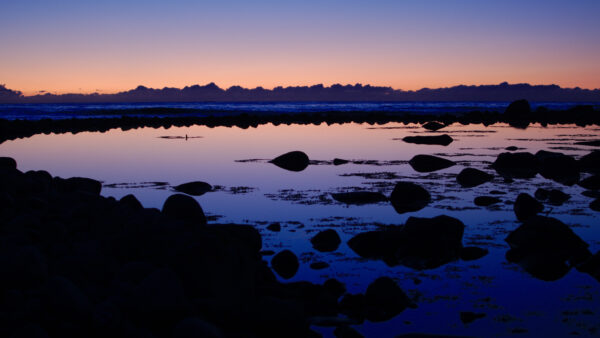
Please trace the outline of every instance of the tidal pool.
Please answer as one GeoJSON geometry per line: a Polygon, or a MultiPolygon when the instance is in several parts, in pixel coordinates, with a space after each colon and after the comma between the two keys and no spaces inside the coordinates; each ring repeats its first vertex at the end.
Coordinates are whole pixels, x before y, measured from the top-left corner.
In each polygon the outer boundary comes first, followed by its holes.
{"type": "MultiPolygon", "coordinates": [[[[428,131],[415,124],[388,123],[384,125],[352,124],[337,125],[264,125],[249,129],[195,126],[186,128],[113,130],[104,133],[50,134],[4,142],[0,146],[0,155],[16,158],[20,171],[46,170],[55,176],[67,177],[78,176],[94,178],[104,183],[102,195],[118,198],[133,193],[145,207],[160,208],[176,185],[192,181],[203,181],[213,185],[214,191],[196,197],[212,223],[239,223],[254,225],[263,236],[263,250],[292,250],[302,262],[298,271],[289,281],[322,282],[332,277],[344,282],[349,293],[363,293],[370,282],[381,276],[391,276],[416,304],[387,322],[366,322],[352,326],[368,337],[390,337],[413,332],[474,336],[501,336],[514,334],[532,336],[600,335],[600,284],[595,278],[574,269],[557,281],[540,281],[504,257],[509,247],[505,237],[520,225],[515,216],[512,204],[519,193],[533,194],[539,187],[559,189],[572,196],[561,206],[546,205],[543,214],[561,220],[588,244],[592,253],[600,251],[600,217],[588,207],[592,199],[581,194],[586,190],[577,185],[568,186],[540,177],[507,182],[490,168],[491,163],[510,145],[533,154],[539,150],[557,151],[578,158],[598,148],[574,143],[600,139],[600,128],[569,125],[548,126],[532,125],[525,129],[517,129],[504,124],[490,126],[453,124],[436,132],[428,131]],[[455,261],[433,269],[416,270],[403,266],[390,267],[381,261],[362,259],[348,247],[347,241],[356,234],[388,225],[402,225],[410,216],[433,217],[440,215],[452,216],[466,224],[462,245],[486,248],[489,254],[475,261],[455,261]],[[432,202],[420,211],[398,214],[389,202],[361,205],[347,205],[332,199],[332,193],[362,190],[380,192],[388,197],[397,181],[409,181],[421,185],[432,194],[432,202]],[[457,162],[455,166],[431,173],[418,173],[407,162],[417,154],[431,154],[457,162]],[[292,150],[301,150],[309,156],[311,164],[301,172],[286,171],[267,161],[292,150]],[[323,253],[315,250],[309,241],[319,230],[336,229],[343,242],[335,252],[323,253]],[[456,174],[466,167],[473,167],[495,175],[493,181],[471,188],[462,188],[456,181],[456,174]],[[449,146],[411,144],[401,141],[404,136],[449,134],[454,140],[449,146]],[[496,195],[503,202],[489,207],[477,207],[472,200],[477,196],[488,195],[494,190],[504,193],[496,195]],[[461,322],[460,312],[482,313],[486,316],[469,323],[461,322]],[[309,268],[313,262],[326,262],[330,266],[319,270],[309,268]],[[275,222],[281,223],[281,231],[270,231],[266,227],[275,222]],[[349,160],[347,164],[333,165],[334,158],[349,160]]],[[[331,327],[314,327],[326,336],[333,336],[331,327]]]]}

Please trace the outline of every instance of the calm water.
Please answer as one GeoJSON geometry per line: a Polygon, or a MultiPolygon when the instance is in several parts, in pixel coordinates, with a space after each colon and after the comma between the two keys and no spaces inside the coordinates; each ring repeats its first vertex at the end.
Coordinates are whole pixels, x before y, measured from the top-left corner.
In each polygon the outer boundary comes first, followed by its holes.
{"type": "MultiPolygon", "coordinates": [[[[489,208],[475,207],[473,198],[498,189],[508,194],[499,196],[505,202],[513,201],[520,192],[532,194],[538,187],[557,188],[573,196],[562,207],[547,207],[549,215],[564,221],[589,245],[593,254],[600,249],[600,218],[588,206],[592,199],[580,195],[583,189],[577,186],[567,187],[538,176],[529,180],[517,179],[510,185],[498,177],[491,182],[465,190],[455,182],[455,175],[467,165],[493,173],[488,167],[505,147],[514,145],[533,153],[542,149],[561,152],[578,157],[592,151],[592,147],[573,145],[576,141],[600,139],[600,129],[596,127],[558,126],[542,127],[537,124],[523,131],[499,124],[491,126],[455,124],[442,130],[456,140],[448,146],[410,145],[398,139],[408,135],[431,134],[417,125],[390,123],[381,126],[364,124],[281,126],[266,125],[248,129],[197,126],[165,129],[112,130],[106,133],[52,134],[5,142],[0,145],[0,156],[15,157],[21,171],[43,169],[61,177],[80,176],[95,178],[104,182],[103,195],[118,198],[133,192],[146,207],[160,208],[172,191],[170,186],[198,180],[217,186],[217,190],[196,198],[214,222],[246,223],[255,226],[263,236],[264,249],[277,251],[289,247],[301,260],[300,270],[290,281],[308,280],[318,282],[334,277],[345,283],[350,293],[364,292],[368,284],[380,276],[391,276],[416,302],[419,308],[406,310],[392,320],[382,323],[366,322],[356,328],[369,337],[389,337],[408,332],[420,332],[480,336],[502,336],[525,330],[523,336],[565,336],[575,332],[584,335],[598,334],[600,327],[600,284],[590,276],[574,270],[558,281],[546,282],[533,278],[518,266],[507,262],[504,256],[508,248],[504,238],[519,225],[509,203],[489,208]],[[377,224],[403,224],[409,216],[431,217],[444,214],[461,219],[466,226],[463,244],[483,247],[491,251],[487,256],[472,262],[456,261],[431,270],[417,271],[403,266],[389,267],[382,262],[362,260],[345,244],[354,234],[377,228],[377,224]],[[389,194],[397,180],[415,181],[430,191],[434,201],[427,207],[415,213],[398,214],[389,203],[355,206],[342,205],[331,198],[331,193],[361,189],[389,194]],[[430,174],[417,173],[406,162],[418,154],[434,154],[459,162],[456,166],[430,174]],[[265,161],[290,150],[303,150],[314,163],[302,172],[286,171],[265,161]],[[335,228],[342,238],[342,245],[332,254],[319,253],[311,247],[309,240],[318,230],[335,228]],[[487,317],[465,325],[458,318],[461,311],[483,312],[487,317]],[[321,270],[311,270],[309,264],[318,261],[328,262],[331,267],[321,270]],[[265,228],[270,222],[281,222],[282,232],[271,232],[265,228]],[[356,161],[336,167],[330,163],[336,157],[356,161]]],[[[331,328],[316,328],[331,337],[331,328]]]]}
{"type": "MultiPolygon", "coordinates": [[[[510,102],[349,102],[309,102],[257,103],[201,103],[109,103],[87,104],[0,104],[0,118],[11,119],[29,119],[34,120],[48,118],[55,119],[101,117],[111,117],[123,115],[136,116],[142,115],[137,109],[158,109],[152,112],[144,111],[143,116],[198,116],[249,113],[275,114],[280,113],[325,112],[370,112],[375,111],[393,113],[425,113],[429,114],[460,113],[478,110],[483,111],[504,111],[510,102]],[[164,109],[176,109],[185,111],[170,112],[164,109]]],[[[535,102],[531,104],[533,109],[542,106],[554,110],[564,110],[583,103],[555,102],[535,102]]],[[[600,103],[587,103],[599,109],[600,103]]]]}

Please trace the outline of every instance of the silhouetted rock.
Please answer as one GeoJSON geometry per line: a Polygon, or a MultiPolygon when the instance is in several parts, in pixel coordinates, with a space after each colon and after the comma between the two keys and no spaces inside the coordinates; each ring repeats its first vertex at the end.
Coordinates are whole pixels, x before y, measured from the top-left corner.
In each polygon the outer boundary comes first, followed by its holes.
{"type": "Polygon", "coordinates": [[[342,203],[349,204],[359,204],[357,205],[366,204],[377,203],[387,201],[387,197],[379,192],[356,191],[354,192],[335,193],[331,194],[332,198],[342,203]]]}
{"type": "Polygon", "coordinates": [[[321,231],[314,236],[311,240],[312,245],[317,251],[324,252],[328,252],[335,251],[338,247],[341,242],[340,238],[336,231],[332,229],[326,229],[328,230],[321,231]]]}
{"type": "Polygon", "coordinates": [[[597,200],[592,201],[589,205],[590,208],[595,211],[600,211],[600,198],[595,199],[597,200]]]}
{"type": "Polygon", "coordinates": [[[592,198],[600,198],[600,191],[596,190],[585,190],[587,191],[583,191],[582,194],[584,196],[592,198]]]}
{"type": "Polygon", "coordinates": [[[447,216],[438,216],[433,218],[423,218],[409,217],[405,225],[400,227],[388,227],[380,230],[361,233],[348,240],[348,244],[353,251],[364,258],[381,259],[391,266],[401,264],[416,269],[428,269],[437,267],[459,258],[462,242],[462,237],[465,225],[457,219],[447,216]]]}
{"type": "Polygon", "coordinates": [[[587,260],[592,254],[587,250],[588,245],[567,226],[557,219],[540,216],[531,216],[521,226],[509,234],[505,239],[511,249],[505,254],[508,261],[517,263],[536,278],[549,281],[561,278],[568,272],[571,266],[575,266],[587,260]]]}
{"type": "Polygon", "coordinates": [[[478,206],[487,206],[499,203],[501,201],[499,198],[491,196],[479,196],[474,199],[474,204],[478,206]]]}
{"type": "Polygon", "coordinates": [[[196,338],[200,337],[205,338],[216,338],[223,337],[222,332],[216,327],[212,324],[198,317],[188,317],[179,322],[175,327],[173,333],[173,338],[196,338]]]}
{"type": "Polygon", "coordinates": [[[600,188],[600,175],[594,175],[582,180],[578,183],[578,185],[586,189],[591,190],[599,190],[600,188]]]}
{"type": "Polygon", "coordinates": [[[337,299],[343,295],[345,293],[346,289],[345,285],[334,278],[330,278],[323,283],[323,286],[329,293],[333,295],[335,299],[337,299]]]}
{"type": "Polygon", "coordinates": [[[423,208],[429,204],[431,200],[431,196],[427,190],[416,184],[409,182],[397,182],[394,189],[391,194],[390,200],[395,210],[399,213],[417,211],[423,208]]]}
{"type": "Polygon", "coordinates": [[[304,170],[309,164],[309,159],[307,155],[303,152],[299,151],[292,151],[279,156],[269,162],[281,168],[291,171],[295,171],[298,172],[304,170]]]}
{"type": "Polygon", "coordinates": [[[580,177],[577,162],[573,157],[556,152],[552,152],[540,150],[534,155],[539,165],[539,173],[545,178],[567,185],[572,185],[578,182],[580,177]]]}
{"type": "Polygon", "coordinates": [[[204,225],[207,223],[204,213],[199,203],[193,198],[189,196],[181,194],[175,194],[168,197],[163,206],[162,213],[172,218],[197,224],[204,225]]]}
{"type": "Polygon", "coordinates": [[[50,278],[46,287],[46,300],[48,309],[52,311],[53,314],[62,320],[81,321],[87,321],[91,320],[92,306],[87,296],[71,281],[63,277],[56,276],[51,278],[50,278]]]}
{"type": "Polygon", "coordinates": [[[423,128],[424,128],[431,131],[436,131],[445,127],[445,125],[441,123],[433,121],[431,121],[424,124],[423,123],[423,128]]]}
{"type": "Polygon", "coordinates": [[[277,232],[281,231],[281,226],[279,222],[275,222],[270,224],[266,227],[269,231],[277,232]]]}
{"type": "Polygon", "coordinates": [[[212,186],[208,183],[199,181],[194,181],[196,182],[191,182],[182,184],[174,187],[175,190],[181,192],[191,195],[195,196],[199,196],[204,194],[212,190],[212,186]]]}
{"type": "Polygon", "coordinates": [[[526,118],[531,112],[531,108],[529,102],[523,99],[521,100],[516,100],[509,104],[504,113],[507,117],[512,118],[526,118]]]}
{"type": "Polygon", "coordinates": [[[488,254],[488,250],[483,248],[475,247],[472,246],[468,247],[463,247],[460,251],[460,259],[466,261],[470,261],[479,259],[483,257],[488,254]]]}
{"type": "Polygon", "coordinates": [[[408,307],[412,305],[411,301],[401,288],[397,285],[395,281],[388,277],[380,277],[370,284],[365,292],[366,308],[366,318],[373,322],[379,322],[388,320],[394,317],[408,307]]]}
{"type": "Polygon", "coordinates": [[[585,141],[575,142],[576,145],[580,145],[595,146],[600,147],[600,140],[594,140],[590,141],[585,141]]]}
{"type": "Polygon", "coordinates": [[[600,251],[597,252],[592,256],[583,261],[582,263],[577,266],[577,270],[589,274],[597,280],[600,281],[600,251]]]}
{"type": "Polygon", "coordinates": [[[336,166],[345,164],[349,163],[349,161],[344,159],[335,158],[333,161],[333,164],[336,165],[336,166]]]}
{"type": "Polygon", "coordinates": [[[74,177],[66,179],[55,177],[54,180],[55,185],[61,190],[67,192],[74,192],[76,191],[89,193],[95,195],[99,195],[102,189],[102,185],[99,181],[88,178],[78,177],[74,177]]]}
{"type": "Polygon", "coordinates": [[[600,150],[594,150],[594,151],[580,158],[578,162],[580,170],[585,172],[596,173],[600,173],[600,150]]]}
{"type": "Polygon", "coordinates": [[[17,169],[17,164],[15,160],[13,158],[9,157],[0,157],[0,169],[17,169]]]}
{"type": "Polygon", "coordinates": [[[357,331],[355,329],[348,326],[339,326],[335,328],[333,333],[336,338],[363,338],[364,336],[357,331]]]}
{"type": "Polygon", "coordinates": [[[295,254],[287,249],[280,252],[273,257],[271,261],[271,265],[274,271],[278,274],[285,279],[289,279],[293,277],[296,273],[299,267],[299,262],[295,254]]]}
{"type": "Polygon", "coordinates": [[[517,151],[519,148],[515,146],[509,146],[505,148],[505,150],[512,151],[517,151]]]}
{"type": "Polygon", "coordinates": [[[540,212],[544,209],[543,205],[534,198],[529,195],[525,193],[522,193],[518,195],[513,207],[515,214],[520,221],[524,221],[540,212]]]}
{"type": "Polygon", "coordinates": [[[505,176],[519,178],[532,178],[538,173],[539,167],[539,162],[535,155],[527,152],[520,152],[516,153],[500,153],[492,166],[500,175],[505,176]]]}
{"type": "Polygon", "coordinates": [[[453,142],[453,138],[446,134],[442,135],[430,136],[407,136],[403,138],[404,142],[416,144],[433,145],[439,145],[446,146],[453,142]]]}
{"type": "Polygon", "coordinates": [[[431,172],[447,168],[455,165],[455,162],[442,158],[430,155],[416,155],[408,162],[414,170],[420,172],[431,172]]]}
{"type": "Polygon", "coordinates": [[[465,168],[457,175],[456,179],[459,184],[463,187],[468,188],[477,186],[492,180],[494,176],[483,171],[477,169],[471,168],[465,168]]]}
{"type": "Polygon", "coordinates": [[[135,196],[131,194],[128,194],[120,199],[119,202],[123,205],[133,210],[139,210],[143,209],[143,206],[135,196]]]}
{"type": "Polygon", "coordinates": [[[560,206],[570,198],[571,196],[559,190],[555,189],[548,190],[543,188],[538,188],[534,194],[535,198],[541,201],[546,201],[553,205],[560,206]]]}
{"type": "Polygon", "coordinates": [[[478,319],[484,318],[487,315],[484,313],[476,313],[468,311],[462,311],[464,312],[460,312],[460,319],[464,324],[468,324],[478,319]]]}

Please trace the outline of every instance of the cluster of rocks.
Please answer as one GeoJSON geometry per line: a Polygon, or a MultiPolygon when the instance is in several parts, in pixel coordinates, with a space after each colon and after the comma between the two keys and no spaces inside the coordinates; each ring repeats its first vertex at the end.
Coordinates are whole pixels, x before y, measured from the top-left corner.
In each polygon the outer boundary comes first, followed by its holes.
{"type": "MultiPolygon", "coordinates": [[[[260,253],[262,242],[258,231],[250,226],[230,224],[207,224],[203,210],[194,198],[183,194],[170,195],[161,210],[144,208],[132,194],[118,200],[101,196],[102,184],[94,179],[53,177],[46,171],[19,171],[13,158],[0,158],[0,315],[0,337],[63,337],[67,336],[116,337],[303,337],[318,336],[309,326],[319,322],[333,322],[340,327],[338,332],[352,332],[348,322],[340,319],[339,314],[351,311],[340,302],[345,292],[343,284],[333,279],[321,285],[306,282],[280,283],[260,253]]],[[[387,292],[395,298],[399,291],[388,282],[374,282],[367,290],[364,312],[368,318],[384,318],[402,309],[384,298],[387,292]]],[[[325,231],[312,238],[314,248],[325,252],[337,249],[341,241],[335,231],[325,231]]],[[[271,262],[273,270],[283,265],[294,274],[294,253],[282,251],[271,262]]]]}

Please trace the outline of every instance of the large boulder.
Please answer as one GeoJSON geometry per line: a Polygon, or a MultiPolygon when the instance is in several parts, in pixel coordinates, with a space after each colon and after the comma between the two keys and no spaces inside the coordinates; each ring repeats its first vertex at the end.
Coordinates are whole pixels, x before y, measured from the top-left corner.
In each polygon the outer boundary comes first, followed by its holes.
{"type": "Polygon", "coordinates": [[[599,190],[600,188],[600,175],[594,175],[589,177],[588,177],[578,183],[578,185],[586,189],[591,190],[599,190]]]}
{"type": "Polygon", "coordinates": [[[366,313],[366,317],[369,321],[376,322],[386,321],[394,317],[408,307],[413,305],[411,301],[401,288],[397,285],[395,281],[388,277],[380,277],[371,283],[367,288],[365,295],[366,304],[367,308],[366,313]]]}
{"type": "Polygon", "coordinates": [[[102,188],[102,184],[98,181],[93,179],[80,177],[73,177],[66,179],[55,177],[54,180],[55,187],[60,191],[69,192],[84,192],[89,193],[95,195],[99,195],[102,188]]]}
{"type": "Polygon", "coordinates": [[[560,206],[570,198],[571,196],[557,189],[553,189],[549,190],[542,188],[538,188],[535,192],[534,197],[539,200],[547,202],[553,205],[560,206]]]}
{"type": "Polygon", "coordinates": [[[13,158],[9,157],[0,157],[0,169],[17,169],[17,163],[13,158]]]}
{"type": "Polygon", "coordinates": [[[205,215],[199,203],[193,198],[189,196],[181,194],[175,194],[168,197],[163,206],[162,213],[171,218],[202,225],[206,225],[207,221],[205,215]]]}
{"type": "Polygon", "coordinates": [[[175,190],[183,193],[195,196],[200,196],[212,190],[212,186],[206,182],[198,181],[193,181],[195,182],[190,182],[178,185],[174,187],[175,190]]]}
{"type": "Polygon", "coordinates": [[[327,230],[321,231],[314,236],[311,240],[311,244],[317,251],[324,252],[330,252],[334,251],[340,246],[341,240],[337,232],[331,228],[327,230]]]}
{"type": "Polygon", "coordinates": [[[531,109],[530,105],[528,101],[524,99],[522,99],[511,102],[504,112],[505,116],[510,119],[518,119],[525,118],[531,113],[531,109]]]}
{"type": "Polygon", "coordinates": [[[600,173],[600,150],[594,150],[594,151],[580,158],[578,162],[580,170],[585,172],[596,173],[600,173]]]}
{"type": "Polygon", "coordinates": [[[331,194],[332,198],[339,202],[346,204],[354,204],[358,205],[376,203],[383,202],[388,200],[386,196],[379,192],[359,191],[354,192],[334,193],[331,194]]]}
{"type": "Polygon", "coordinates": [[[295,275],[299,268],[299,262],[297,256],[291,251],[286,249],[280,252],[273,257],[271,261],[271,265],[274,271],[278,274],[285,279],[290,279],[295,275]]]}
{"type": "Polygon", "coordinates": [[[281,168],[291,171],[297,171],[295,172],[303,171],[309,164],[309,158],[304,152],[300,151],[292,151],[279,156],[270,161],[270,162],[281,168]]]}
{"type": "Polygon", "coordinates": [[[422,172],[431,172],[443,169],[448,168],[455,165],[455,162],[442,158],[436,156],[428,155],[415,155],[409,162],[409,163],[415,171],[422,172]]]}
{"type": "Polygon", "coordinates": [[[462,238],[464,230],[464,223],[452,217],[442,215],[432,218],[422,218],[410,217],[404,226],[398,227],[389,227],[382,230],[372,231],[359,234],[349,240],[348,244],[353,251],[363,258],[382,259],[386,264],[393,266],[401,264],[418,270],[435,268],[459,258],[462,245],[462,238]]]}
{"type": "Polygon", "coordinates": [[[399,213],[411,212],[420,210],[429,204],[431,200],[431,196],[427,190],[416,184],[409,182],[397,182],[394,189],[391,194],[390,200],[395,210],[399,213]]]}
{"type": "Polygon", "coordinates": [[[494,176],[483,171],[477,169],[471,168],[465,168],[457,175],[456,179],[459,184],[463,187],[469,188],[477,186],[492,180],[494,176]]]}
{"type": "Polygon", "coordinates": [[[591,254],[587,248],[587,244],[580,238],[566,225],[557,219],[540,216],[531,216],[522,225],[508,235],[505,240],[509,244],[510,248],[506,255],[507,260],[518,264],[536,278],[550,281],[562,278],[572,266],[577,266],[589,258],[591,254]]]}
{"type": "Polygon", "coordinates": [[[416,144],[433,145],[439,145],[446,146],[453,142],[453,138],[446,134],[441,135],[431,136],[407,136],[403,138],[404,142],[416,144]]]}
{"type": "Polygon", "coordinates": [[[518,178],[533,178],[538,173],[539,167],[539,162],[535,155],[527,152],[523,152],[511,153],[507,152],[499,154],[492,166],[498,173],[499,175],[518,178]]]}
{"type": "Polygon", "coordinates": [[[515,214],[520,221],[524,221],[529,218],[539,213],[544,209],[543,205],[530,195],[525,193],[522,193],[518,195],[513,207],[515,214]]]}
{"type": "Polygon", "coordinates": [[[550,179],[559,183],[567,185],[572,185],[578,182],[580,177],[577,162],[573,157],[556,152],[552,152],[541,150],[534,155],[539,165],[539,173],[545,178],[550,179]]]}

